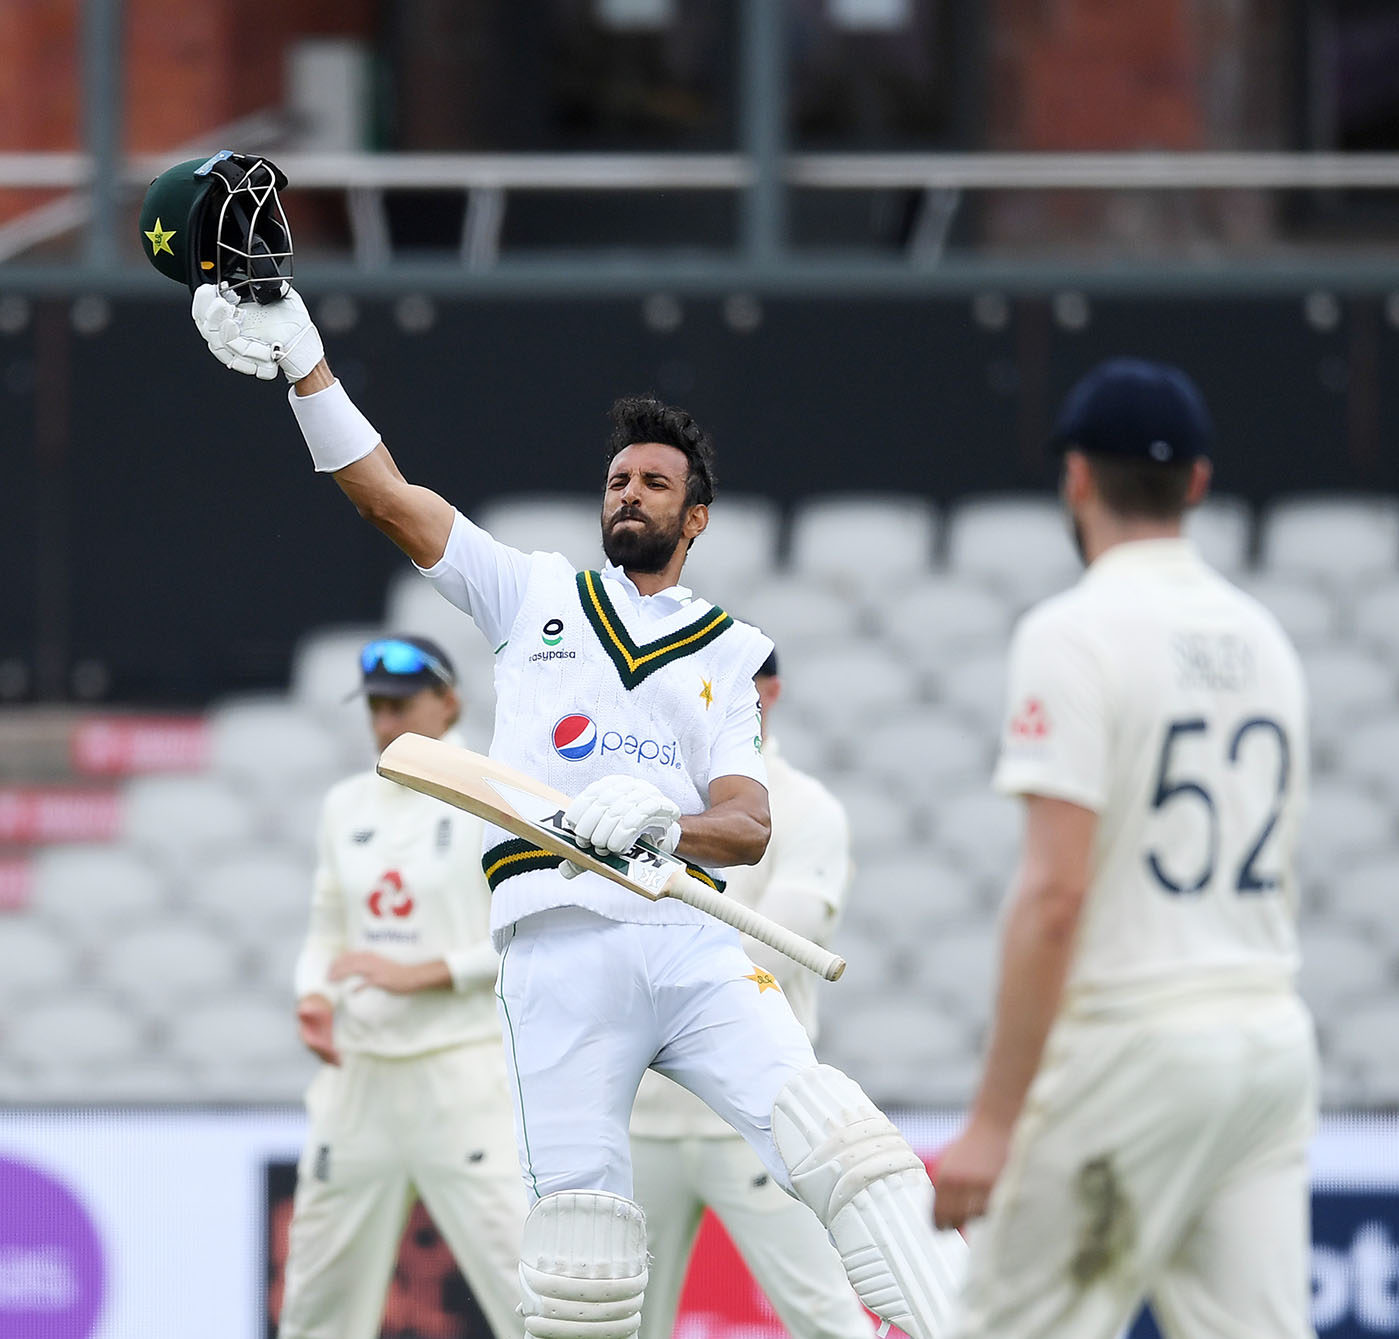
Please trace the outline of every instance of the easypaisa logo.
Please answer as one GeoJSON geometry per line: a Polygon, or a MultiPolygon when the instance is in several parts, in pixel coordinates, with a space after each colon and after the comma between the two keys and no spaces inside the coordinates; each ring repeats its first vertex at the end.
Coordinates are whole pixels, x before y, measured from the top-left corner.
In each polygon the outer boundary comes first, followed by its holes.
{"type": "Polygon", "coordinates": [[[533,654],[529,658],[531,662],[568,659],[576,658],[576,651],[557,649],[562,641],[564,633],[564,622],[558,618],[551,618],[543,624],[541,631],[541,641],[547,649],[533,654]]]}

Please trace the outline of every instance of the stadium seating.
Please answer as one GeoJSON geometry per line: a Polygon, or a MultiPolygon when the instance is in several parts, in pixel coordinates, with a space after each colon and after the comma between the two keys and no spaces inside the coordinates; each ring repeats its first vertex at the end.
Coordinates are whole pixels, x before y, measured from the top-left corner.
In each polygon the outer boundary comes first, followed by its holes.
{"type": "Polygon", "coordinates": [[[962,653],[994,650],[1003,654],[1011,628],[1013,609],[1003,596],[973,579],[941,573],[922,576],[896,599],[876,605],[873,610],[882,636],[896,651],[921,668],[937,668],[953,662],[962,653]]]}
{"type": "Polygon", "coordinates": [[[1068,524],[1059,506],[1048,496],[1008,496],[967,500],[954,508],[946,527],[947,563],[952,572],[981,578],[1004,592],[1019,609],[1071,585],[1082,568],[1072,546],[1068,524]]]}
{"type": "Polygon", "coordinates": [[[347,741],[364,738],[365,718],[363,700],[351,697],[360,686],[358,655],[365,643],[385,633],[383,628],[367,625],[340,625],[310,632],[299,641],[293,652],[290,693],[293,702],[311,710],[347,741]]]}
{"type": "Polygon", "coordinates": [[[437,642],[451,659],[468,709],[493,691],[493,649],[468,616],[442,596],[430,582],[411,569],[404,569],[390,583],[385,606],[385,626],[396,632],[424,635],[437,642]]]}
{"type": "Polygon", "coordinates": [[[169,901],[170,882],[143,854],[129,847],[114,848],[96,843],[67,846],[54,846],[41,850],[34,860],[32,905],[35,915],[56,925],[72,941],[80,944],[99,941],[117,928],[154,915],[169,901]]]}
{"type": "Polygon", "coordinates": [[[740,605],[755,576],[772,570],[776,565],[781,522],[780,509],[769,499],[754,496],[724,493],[723,504],[712,509],[706,531],[695,542],[686,563],[682,583],[726,609],[740,605]]]}
{"type": "Polygon", "coordinates": [[[183,1004],[237,987],[243,966],[238,946],[222,934],[190,917],[172,922],[168,919],[137,926],[114,937],[95,952],[95,971],[98,981],[126,1000],[139,1000],[142,1008],[158,1017],[183,1004]]]}
{"type": "Polygon", "coordinates": [[[1220,496],[1211,498],[1189,514],[1186,525],[1186,533],[1210,565],[1232,579],[1243,572],[1249,561],[1252,535],[1251,512],[1246,502],[1238,498],[1220,496]]]}
{"type": "Polygon", "coordinates": [[[926,937],[961,923],[973,923],[984,918],[986,903],[979,880],[945,859],[915,848],[876,853],[856,863],[852,887],[847,899],[846,921],[854,928],[865,928],[888,944],[925,942],[926,937]]]}
{"type": "Polygon", "coordinates": [[[908,496],[868,496],[845,494],[840,496],[810,499],[795,505],[791,530],[791,566],[795,572],[852,595],[879,594],[922,576],[932,563],[936,530],[934,511],[924,499],[908,496]]]}
{"type": "Polygon", "coordinates": [[[1260,560],[1265,570],[1314,578],[1338,593],[1362,580],[1393,575],[1399,563],[1399,500],[1372,496],[1291,498],[1275,503],[1264,516],[1261,529],[1260,560]]]}
{"type": "Polygon", "coordinates": [[[243,853],[237,853],[198,872],[189,889],[189,905],[201,915],[239,935],[298,937],[305,929],[311,882],[310,859],[298,859],[293,853],[266,846],[243,853]]]}
{"type": "Polygon", "coordinates": [[[939,698],[945,706],[955,712],[989,738],[998,736],[1006,704],[1006,679],[1007,665],[1005,651],[987,650],[959,657],[947,664],[938,676],[939,698]]]}
{"type": "Polygon", "coordinates": [[[1338,1070],[1346,1080],[1351,1100],[1391,1105],[1399,1102],[1399,1067],[1395,1063],[1396,1040],[1399,1036],[1399,1000],[1392,996],[1360,1006],[1344,1014],[1330,1030],[1327,1058],[1332,1068],[1338,1070]]]}
{"type": "Polygon", "coordinates": [[[934,839],[938,848],[957,865],[982,883],[1001,891],[1008,882],[1018,856],[1022,826],[1020,806],[1009,798],[984,790],[971,790],[952,796],[936,806],[933,812],[934,839]]]}
{"type": "Polygon", "coordinates": [[[473,519],[499,541],[523,552],[545,551],[561,553],[578,569],[597,569],[604,561],[601,544],[601,496],[593,494],[538,494],[496,499],[485,505],[473,519]]]}
{"type": "Polygon", "coordinates": [[[1298,647],[1307,650],[1330,645],[1338,635],[1341,610],[1336,600],[1308,578],[1275,573],[1249,573],[1240,582],[1241,587],[1269,609],[1298,647]]]}
{"type": "MultiPolygon", "coordinates": [[[[792,507],[785,559],[781,513],[766,500],[725,498],[686,578],[777,638],[786,692],[770,723],[786,757],[820,775],[848,811],[856,869],[837,946],[850,958],[846,978],[824,996],[822,1055],[847,1067],[885,1102],[962,1102],[974,1086],[997,960],[995,917],[1018,853],[1019,807],[989,792],[1012,621],[1029,602],[1074,581],[1078,568],[1061,514],[1049,497],[976,498],[940,512],[915,499],[858,496],[814,498],[792,507]]],[[[274,700],[230,699],[210,711],[211,764],[202,775],[138,778],[125,785],[119,842],[39,848],[33,860],[31,909],[7,918],[0,940],[0,1095],[42,1100],[296,1099],[315,1065],[295,1040],[290,973],[305,928],[317,821],[325,787],[373,758],[363,701],[343,701],[357,685],[356,653],[377,624],[316,629],[298,645],[288,695],[274,700]]],[[[1228,498],[1197,513],[1190,530],[1204,552],[1275,613],[1305,655],[1316,723],[1312,791],[1297,856],[1303,891],[1303,988],[1320,1021],[1328,1101],[1399,1102],[1399,918],[1393,911],[1399,892],[1399,501],[1294,497],[1264,512],[1255,548],[1249,509],[1228,498]]],[[[486,746],[493,700],[493,651],[470,622],[406,564],[386,591],[384,627],[435,637],[457,662],[469,741],[486,746]]],[[[500,498],[481,512],[500,538],[599,561],[596,498],[500,498]]]]}
{"type": "Polygon", "coordinates": [[[908,799],[927,799],[966,787],[984,785],[989,769],[992,743],[986,734],[952,713],[936,708],[909,706],[886,714],[850,740],[853,769],[867,777],[876,778],[908,799]]]}
{"type": "Polygon", "coordinates": [[[161,776],[139,778],[126,786],[123,839],[184,882],[188,881],[199,863],[246,848],[260,837],[253,804],[226,782],[213,775],[187,777],[161,776]]]}
{"type": "Polygon", "coordinates": [[[55,983],[77,979],[79,972],[79,948],[72,937],[35,916],[6,927],[0,938],[0,1017],[11,1017],[17,1007],[36,992],[50,987],[55,983]]]}
{"type": "Polygon", "coordinates": [[[860,631],[860,613],[855,603],[830,585],[811,575],[794,574],[773,576],[753,583],[749,592],[727,610],[734,616],[761,628],[783,649],[782,660],[787,664],[793,655],[806,646],[817,648],[856,641],[860,631]]]}

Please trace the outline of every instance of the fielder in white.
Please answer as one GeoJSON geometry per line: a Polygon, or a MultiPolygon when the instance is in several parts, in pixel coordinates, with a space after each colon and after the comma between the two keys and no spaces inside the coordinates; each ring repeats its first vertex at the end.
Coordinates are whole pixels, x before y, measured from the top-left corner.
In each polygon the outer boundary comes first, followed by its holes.
{"type": "MultiPolygon", "coordinates": [[[[635,1198],[645,1213],[651,1261],[640,1339],[669,1339],[694,1243],[706,1206],[715,1212],[789,1333],[800,1339],[869,1339],[871,1324],[850,1286],[839,1257],[817,1219],[781,1189],[748,1144],[692,1094],[651,1070],[642,1079],[631,1121],[635,1198]]],[[[775,651],[754,676],[762,713],[763,755],[767,770],[773,835],[759,864],[725,871],[728,894],[818,943],[825,944],[838,926],[850,875],[849,831],[843,808],[824,786],[783,759],[768,726],[781,686],[775,651]]],[[[756,941],[744,938],[743,947],[757,969],[759,991],[781,991],[814,1042],[817,1034],[818,977],[756,941]]]]}
{"type": "Polygon", "coordinates": [[[1093,371],[1068,396],[1052,440],[1063,455],[1062,493],[1089,568],[1078,586],[1033,610],[1018,628],[1011,653],[1009,703],[996,786],[1025,800],[1024,851],[1005,920],[999,993],[987,1065],[966,1131],[945,1151],[938,1173],[937,1221],[954,1226],[976,1216],[960,1337],[1113,1339],[1145,1296],[1169,1339],[1300,1339],[1310,1335],[1307,1140],[1313,1125],[1317,1082],[1313,1024],[1295,992],[1297,884],[1291,859],[1308,780],[1307,706],[1299,659],[1271,614],[1208,568],[1182,533],[1182,515],[1208,488],[1210,422],[1197,388],[1178,369],[1119,359],[1093,371]]]}
{"type": "MultiPolygon", "coordinates": [[[[307,1092],[310,1133],[298,1168],[279,1339],[370,1339],[378,1334],[400,1238],[415,1198],[422,1198],[498,1339],[522,1335],[517,1265],[526,1204],[518,1179],[501,1036],[492,993],[499,960],[489,938],[489,893],[480,869],[481,822],[471,815],[396,785],[368,770],[332,788],[323,807],[309,931],[295,971],[301,1039],[325,1062],[307,1092]]],[[[449,739],[460,711],[451,664],[439,646],[423,638],[392,638],[366,645],[360,661],[375,741],[381,749],[406,730],[449,739]]]]}
{"type": "MultiPolygon", "coordinates": [[[[669,898],[652,903],[588,872],[569,878],[555,856],[488,829],[484,862],[492,890],[492,930],[503,955],[498,985],[515,1106],[521,1167],[532,1199],[521,1262],[526,1333],[537,1338],[618,1339],[637,1330],[647,1274],[644,1217],[632,1197],[628,1120],[639,1082],[649,1066],[689,1088],[749,1140],[772,1176],[811,1208],[830,1232],[857,1292],[871,1309],[920,1339],[936,1335],[961,1276],[964,1245],[953,1233],[937,1239],[931,1226],[931,1187],[920,1160],[852,1080],[817,1061],[783,993],[767,989],[734,931],[669,898]]],[[[767,846],[770,818],[752,677],[772,649],[767,638],[694,595],[678,582],[689,544],[705,530],[713,488],[712,447],[689,414],[647,399],[616,403],[602,504],[603,569],[578,573],[557,553],[524,554],[495,541],[433,492],[406,482],[375,431],[329,372],[314,324],[293,289],[276,303],[234,305],[208,284],[195,292],[194,318],[214,354],[237,371],[294,381],[290,401],[318,471],[331,472],[359,511],[398,544],[447,598],[471,616],[496,652],[497,714],[490,755],[576,797],[565,817],[591,846],[621,852],[646,833],[703,869],[757,863],[767,846]]],[[[524,446],[511,442],[466,446],[481,453],[524,446]]]]}

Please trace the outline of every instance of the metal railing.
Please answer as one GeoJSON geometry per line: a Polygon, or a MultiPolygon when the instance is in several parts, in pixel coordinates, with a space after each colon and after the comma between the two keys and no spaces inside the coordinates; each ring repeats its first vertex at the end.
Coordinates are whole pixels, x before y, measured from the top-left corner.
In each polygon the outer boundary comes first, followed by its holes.
{"type": "MultiPolygon", "coordinates": [[[[923,217],[937,222],[915,230],[908,259],[923,267],[937,264],[964,191],[1090,191],[1399,189],[1399,154],[1204,153],[948,154],[797,152],[773,160],[780,190],[920,192],[923,217]]],[[[296,188],[345,192],[355,267],[371,272],[394,264],[384,194],[397,190],[460,191],[468,198],[460,240],[460,263],[473,275],[490,271],[500,263],[501,233],[510,192],[688,191],[754,193],[762,178],[762,164],[743,153],[406,154],[277,152],[276,159],[296,188]]],[[[0,188],[62,189],[74,194],[0,228],[0,262],[88,220],[96,167],[90,154],[76,153],[0,153],[0,188]]],[[[203,151],[187,146],[167,153],[132,156],[115,166],[115,191],[132,195],[167,166],[203,151]]],[[[211,136],[209,142],[276,142],[280,128],[274,113],[261,113],[211,136]]],[[[770,266],[787,254],[780,230],[753,254],[770,266]]]]}
{"type": "MultiPolygon", "coordinates": [[[[796,153],[780,158],[781,177],[788,186],[838,190],[903,189],[1098,190],[1241,189],[1399,189],[1399,154],[1257,152],[1173,153],[796,153]]],[[[296,186],[308,188],[574,190],[680,189],[739,190],[750,188],[757,173],[747,154],[621,153],[520,154],[359,153],[308,154],[276,153],[276,158],[296,186]]],[[[93,184],[93,159],[82,152],[32,153],[0,153],[0,188],[84,188],[93,184]]],[[[117,178],[127,186],[140,186],[190,151],[134,155],[121,164],[117,178]]]]}

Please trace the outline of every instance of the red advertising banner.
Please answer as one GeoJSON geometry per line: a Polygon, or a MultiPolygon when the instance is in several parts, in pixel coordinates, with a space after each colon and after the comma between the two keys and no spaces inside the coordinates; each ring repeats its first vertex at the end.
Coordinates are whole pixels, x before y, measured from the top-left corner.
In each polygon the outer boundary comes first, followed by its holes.
{"type": "Polygon", "coordinates": [[[93,716],[81,720],[73,730],[70,741],[70,760],[75,773],[91,776],[120,776],[162,772],[178,772],[198,770],[206,765],[209,752],[209,737],[206,722],[202,717],[118,716],[93,716]]]}
{"type": "Polygon", "coordinates": [[[104,841],[117,837],[121,816],[121,801],[118,792],[106,789],[49,787],[0,787],[0,843],[33,844],[49,842],[104,841]]]}
{"type": "Polygon", "coordinates": [[[30,900],[32,884],[32,872],[29,862],[22,858],[0,859],[0,912],[18,911],[27,906],[30,900]]]}

